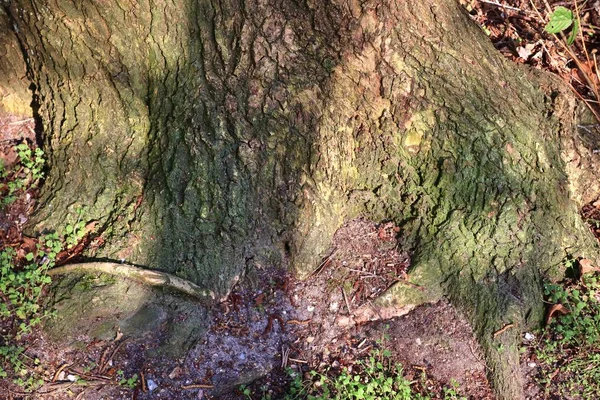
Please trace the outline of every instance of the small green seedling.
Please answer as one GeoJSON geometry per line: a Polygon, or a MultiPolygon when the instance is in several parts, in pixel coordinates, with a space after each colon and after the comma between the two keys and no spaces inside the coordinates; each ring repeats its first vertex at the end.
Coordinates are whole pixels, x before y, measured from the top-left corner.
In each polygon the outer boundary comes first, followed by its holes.
{"type": "Polygon", "coordinates": [[[578,19],[574,15],[572,11],[562,6],[560,6],[555,9],[555,11],[550,15],[548,24],[544,28],[547,33],[556,34],[564,31],[572,26],[571,32],[566,42],[570,45],[574,42],[578,32],[579,32],[579,23],[578,19]]]}
{"type": "Polygon", "coordinates": [[[135,374],[129,378],[125,378],[124,371],[120,370],[117,371],[117,376],[119,380],[119,384],[122,386],[128,387],[129,389],[133,389],[137,386],[138,382],[138,376],[139,375],[135,374]]]}

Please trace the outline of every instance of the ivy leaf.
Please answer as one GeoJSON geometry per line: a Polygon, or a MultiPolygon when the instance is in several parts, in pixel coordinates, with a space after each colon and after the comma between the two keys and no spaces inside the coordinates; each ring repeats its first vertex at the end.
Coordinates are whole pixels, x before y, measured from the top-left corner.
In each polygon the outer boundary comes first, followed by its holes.
{"type": "Polygon", "coordinates": [[[566,29],[572,25],[573,21],[573,15],[572,11],[562,6],[558,6],[555,10],[550,16],[549,23],[544,27],[545,31],[549,33],[554,34],[558,33],[566,29]]]}

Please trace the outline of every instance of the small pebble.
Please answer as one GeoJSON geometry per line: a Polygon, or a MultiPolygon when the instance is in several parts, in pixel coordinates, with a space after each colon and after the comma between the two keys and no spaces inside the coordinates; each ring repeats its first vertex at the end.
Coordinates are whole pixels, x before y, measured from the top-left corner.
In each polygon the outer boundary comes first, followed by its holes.
{"type": "Polygon", "coordinates": [[[67,376],[67,380],[72,381],[70,382],[75,382],[79,380],[79,377],[76,375],[70,374],[68,375],[67,376]]]}
{"type": "Polygon", "coordinates": [[[312,306],[308,306],[307,308],[308,312],[313,312],[315,309],[315,307],[311,305],[312,306]]]}
{"type": "Polygon", "coordinates": [[[147,379],[147,384],[148,390],[152,392],[158,388],[158,384],[156,383],[151,379],[147,379]]]}
{"type": "Polygon", "coordinates": [[[416,338],[416,344],[420,346],[422,343],[421,339],[420,338],[416,338]]]}
{"type": "Polygon", "coordinates": [[[534,362],[529,362],[528,365],[530,368],[534,368],[536,367],[536,363],[534,362]]]}
{"type": "Polygon", "coordinates": [[[524,336],[524,338],[526,341],[530,341],[535,339],[535,335],[531,334],[533,333],[526,332],[524,336]]]}

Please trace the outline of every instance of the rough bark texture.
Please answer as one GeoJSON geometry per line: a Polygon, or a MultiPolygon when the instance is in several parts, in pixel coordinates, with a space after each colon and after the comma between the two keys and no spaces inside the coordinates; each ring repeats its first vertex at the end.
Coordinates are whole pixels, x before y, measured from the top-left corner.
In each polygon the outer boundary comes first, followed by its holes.
{"type": "Polygon", "coordinates": [[[58,229],[79,206],[86,206],[86,220],[99,220],[105,246],[90,256],[126,261],[167,271],[224,295],[247,268],[288,257],[301,277],[313,270],[329,247],[334,232],[346,220],[361,215],[377,221],[391,220],[403,228],[403,241],[415,254],[411,281],[427,290],[400,285],[381,301],[414,305],[446,295],[468,312],[484,348],[499,398],[514,399],[522,397],[516,348],[518,328],[493,338],[492,333],[511,321],[522,327],[540,322],[542,308],[541,281],[544,274],[555,274],[566,255],[595,257],[596,245],[578,215],[578,205],[598,195],[598,177],[585,167],[598,162],[590,147],[597,138],[581,135],[575,128],[576,101],[555,80],[505,62],[454,0],[305,2],[257,0],[115,1],[20,0],[5,3],[23,47],[51,162],[36,229],[58,229]]]}
{"type": "Polygon", "coordinates": [[[32,95],[29,89],[30,82],[27,78],[27,71],[19,41],[15,33],[14,28],[9,16],[4,10],[0,8],[0,118],[10,115],[15,115],[21,117],[32,117],[32,112],[31,105],[32,95]]]}

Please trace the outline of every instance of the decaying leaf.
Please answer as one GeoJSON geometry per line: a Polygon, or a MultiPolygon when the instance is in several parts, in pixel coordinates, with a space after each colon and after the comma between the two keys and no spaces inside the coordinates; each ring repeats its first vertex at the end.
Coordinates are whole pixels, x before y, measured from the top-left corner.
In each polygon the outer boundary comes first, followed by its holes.
{"type": "Polygon", "coordinates": [[[265,298],[265,294],[264,293],[260,293],[255,299],[255,302],[256,306],[262,306],[263,302],[265,298]]]}
{"type": "Polygon", "coordinates": [[[600,268],[596,267],[593,265],[591,260],[589,259],[583,259],[579,260],[579,267],[580,276],[582,276],[589,273],[600,271],[600,268]]]}
{"type": "Polygon", "coordinates": [[[569,310],[561,304],[554,304],[548,309],[548,313],[546,319],[546,325],[548,325],[555,314],[557,314],[564,315],[569,313],[569,310]]]}

